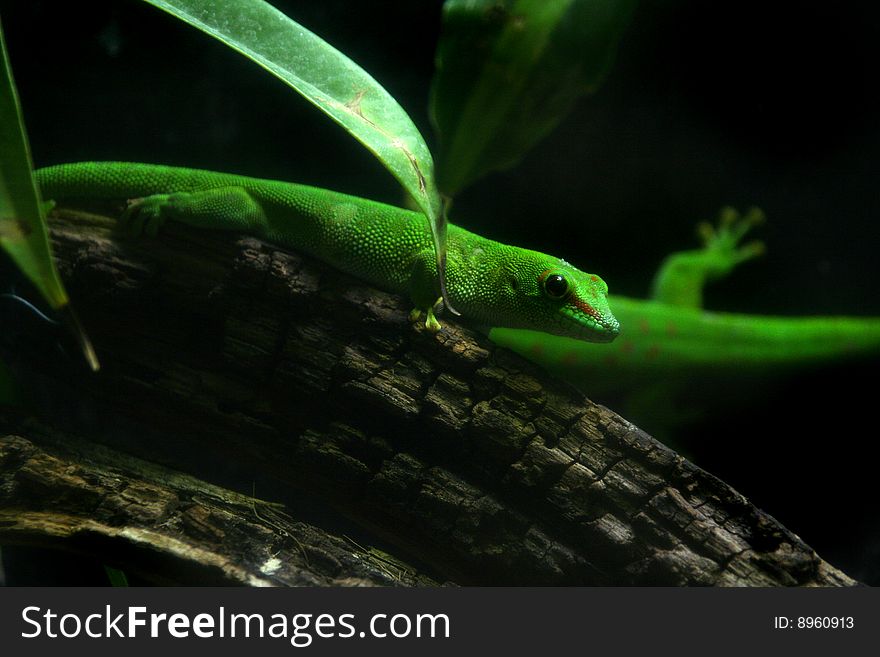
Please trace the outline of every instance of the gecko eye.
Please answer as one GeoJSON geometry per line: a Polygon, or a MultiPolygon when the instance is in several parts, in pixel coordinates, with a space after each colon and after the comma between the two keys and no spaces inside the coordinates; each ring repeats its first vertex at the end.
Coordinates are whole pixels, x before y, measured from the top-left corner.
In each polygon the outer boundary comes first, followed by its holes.
{"type": "Polygon", "coordinates": [[[544,289],[548,296],[555,299],[560,299],[567,295],[569,289],[569,285],[565,277],[559,274],[550,274],[545,278],[543,283],[544,289]]]}

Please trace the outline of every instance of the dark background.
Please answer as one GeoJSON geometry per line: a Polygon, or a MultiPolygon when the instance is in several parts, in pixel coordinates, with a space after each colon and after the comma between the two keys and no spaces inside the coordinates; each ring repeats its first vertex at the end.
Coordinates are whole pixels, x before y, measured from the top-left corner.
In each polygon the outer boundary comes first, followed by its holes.
{"type": "MultiPolygon", "coordinates": [[[[641,3],[621,44],[618,59],[601,91],[579,103],[570,117],[514,170],[490,176],[457,199],[455,221],[487,236],[557,254],[603,276],[615,293],[644,297],[656,266],[667,252],[695,246],[694,224],[715,217],[721,205],[762,207],[769,220],[756,234],[768,243],[768,254],[713,288],[707,297],[708,307],[753,313],[880,315],[878,155],[880,151],[880,104],[877,91],[880,12],[869,3],[848,0],[813,8],[798,2],[668,0],[641,3]]],[[[66,161],[116,159],[202,167],[324,186],[393,203],[401,197],[395,182],[367,152],[283,84],[217,42],[135,0],[80,3],[0,0],[0,9],[37,167],[66,161]]],[[[709,420],[684,435],[697,462],[729,482],[804,538],[823,556],[861,580],[880,584],[880,523],[876,507],[876,360],[806,374],[740,413],[709,420]]],[[[426,109],[441,2],[276,1],[272,3],[344,51],[372,74],[398,99],[432,144],[426,109]]]]}

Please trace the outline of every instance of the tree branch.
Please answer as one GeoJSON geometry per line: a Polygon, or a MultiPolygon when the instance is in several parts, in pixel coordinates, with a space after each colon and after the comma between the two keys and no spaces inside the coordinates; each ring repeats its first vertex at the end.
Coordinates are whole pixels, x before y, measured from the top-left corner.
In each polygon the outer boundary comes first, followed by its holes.
{"type": "MultiPolygon", "coordinates": [[[[855,582],[819,558],[807,545],[724,483],[672,452],[636,427],[525,361],[446,317],[445,330],[436,336],[408,323],[406,302],[314,262],[257,240],[172,226],[157,240],[120,241],[111,231],[112,221],[66,211],[56,218],[54,236],[62,273],[105,368],[86,383],[53,373],[47,364],[41,374],[41,429],[7,419],[5,427],[26,436],[33,444],[10,438],[15,449],[56,455],[71,467],[84,467],[82,459],[61,449],[71,439],[112,448],[117,471],[147,487],[157,479],[125,464],[132,456],[175,468],[218,486],[257,491],[285,503],[294,517],[304,513],[326,544],[340,525],[355,526],[366,543],[382,545],[435,580],[465,584],[546,585],[647,584],[690,585],[850,585],[855,582]]],[[[237,549],[240,532],[210,533],[211,554],[245,555],[216,570],[242,568],[238,581],[263,578],[255,564],[286,540],[262,527],[265,549],[237,549]]],[[[5,517],[36,513],[58,497],[55,483],[45,485],[46,495],[16,492],[21,475],[7,471],[5,517]]],[[[281,584],[314,578],[326,583],[387,580],[348,561],[337,571],[289,575],[281,584]]],[[[211,493],[237,502],[223,511],[259,525],[249,505],[233,492],[211,493]]],[[[138,520],[121,513],[119,523],[153,531],[160,515],[138,520]]],[[[289,543],[282,559],[294,571],[304,568],[289,543]]],[[[403,583],[428,582],[410,566],[403,583]]],[[[0,543],[16,532],[0,521],[0,543]]],[[[202,484],[190,478],[187,482],[190,499],[202,484]]],[[[298,530],[283,530],[305,544],[298,530]]]]}

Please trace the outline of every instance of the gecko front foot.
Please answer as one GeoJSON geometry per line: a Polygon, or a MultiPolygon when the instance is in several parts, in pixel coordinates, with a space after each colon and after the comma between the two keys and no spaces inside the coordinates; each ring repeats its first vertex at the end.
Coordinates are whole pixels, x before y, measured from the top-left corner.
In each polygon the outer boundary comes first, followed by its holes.
{"type": "Polygon", "coordinates": [[[128,234],[134,237],[138,237],[144,234],[154,238],[165,223],[167,210],[172,194],[155,194],[146,197],[130,199],[120,218],[120,224],[128,234]]]}
{"type": "Polygon", "coordinates": [[[703,248],[725,262],[731,268],[745,261],[763,254],[766,250],[763,241],[754,240],[741,245],[741,240],[750,230],[764,221],[765,217],[763,212],[758,208],[750,208],[746,214],[742,216],[732,207],[724,207],[720,213],[717,228],[708,222],[703,222],[698,225],[698,232],[703,243],[703,248]]]}
{"type": "Polygon", "coordinates": [[[763,242],[757,241],[739,244],[748,231],[763,221],[764,217],[762,210],[753,207],[742,218],[737,211],[730,207],[722,209],[716,227],[706,221],[698,225],[698,231],[703,243],[703,248],[672,253],[664,260],[654,279],[652,296],[654,300],[673,306],[696,308],[702,308],[703,289],[706,283],[726,276],[738,265],[763,253],[765,249],[763,242]]]}
{"type": "MultiPolygon", "coordinates": [[[[432,306],[428,308],[426,312],[425,327],[430,333],[438,333],[442,328],[442,326],[436,317],[436,313],[443,307],[443,300],[440,296],[432,306]]],[[[418,308],[414,308],[411,312],[409,318],[411,322],[417,321],[421,316],[423,311],[418,308]]]]}

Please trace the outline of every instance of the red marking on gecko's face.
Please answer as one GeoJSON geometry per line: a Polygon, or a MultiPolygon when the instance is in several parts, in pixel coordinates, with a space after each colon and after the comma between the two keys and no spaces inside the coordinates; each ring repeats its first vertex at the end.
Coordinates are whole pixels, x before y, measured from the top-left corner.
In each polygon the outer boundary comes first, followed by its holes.
{"type": "Polygon", "coordinates": [[[592,317],[601,323],[603,319],[601,314],[592,306],[588,303],[580,299],[572,294],[568,301],[582,312],[592,317]]]}
{"type": "Polygon", "coordinates": [[[590,281],[592,282],[596,282],[599,280],[597,276],[595,275],[590,275],[590,281]]]}
{"type": "MultiPolygon", "coordinates": [[[[594,318],[601,324],[604,318],[595,308],[585,301],[581,299],[570,290],[564,298],[566,302],[571,304],[580,311],[594,318]]],[[[538,280],[542,284],[553,271],[549,269],[542,272],[538,280]]],[[[596,276],[592,275],[590,280],[598,280],[596,276]]],[[[596,296],[595,289],[592,296],[596,296]]]]}

